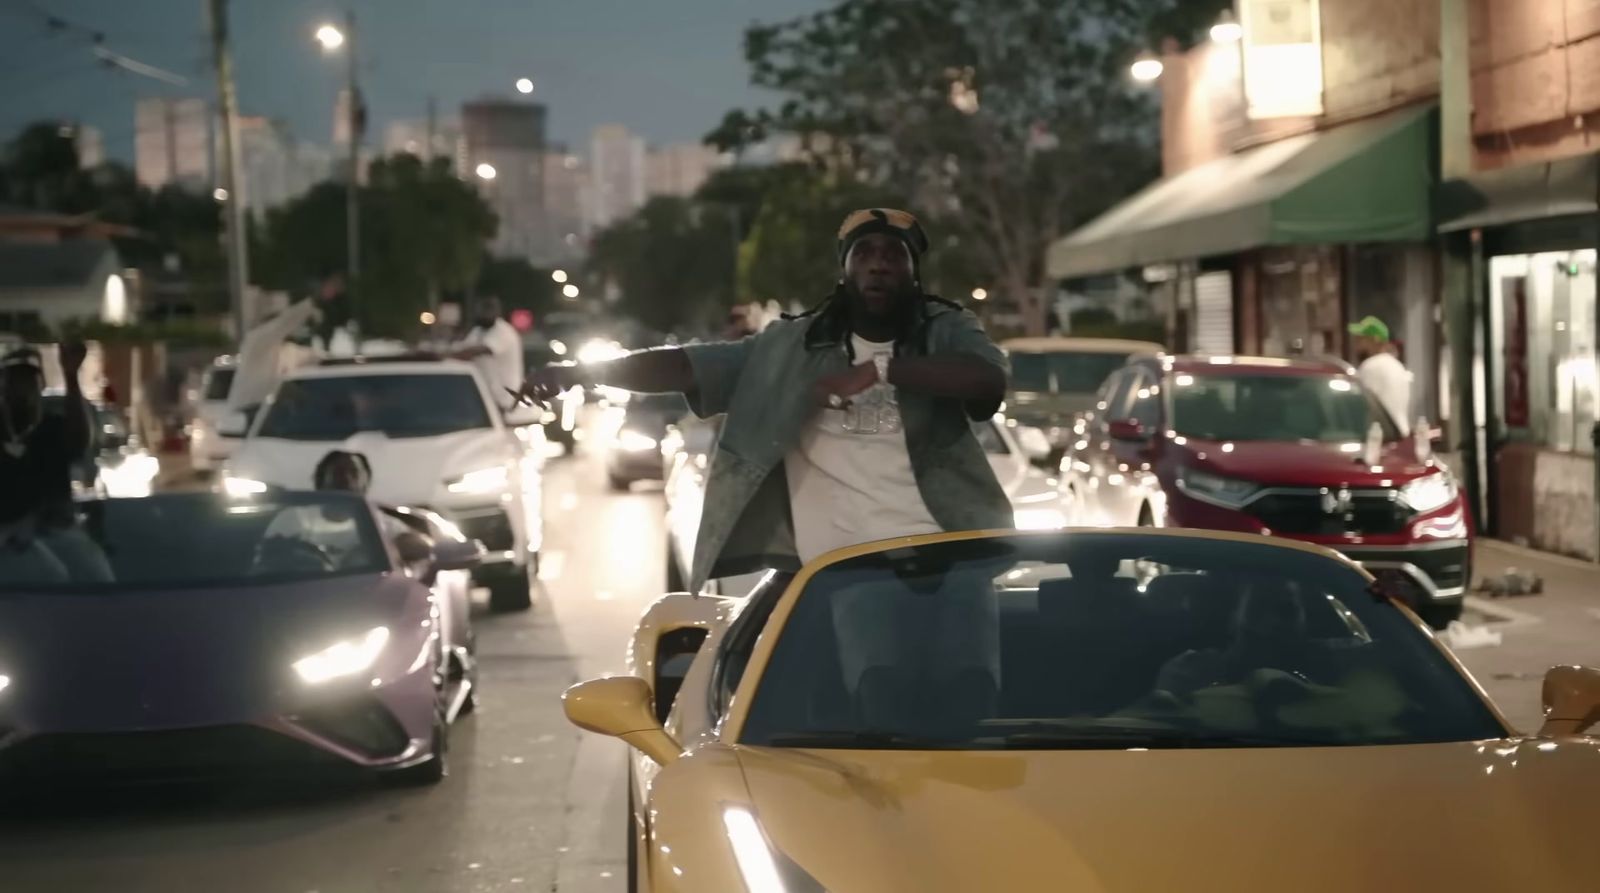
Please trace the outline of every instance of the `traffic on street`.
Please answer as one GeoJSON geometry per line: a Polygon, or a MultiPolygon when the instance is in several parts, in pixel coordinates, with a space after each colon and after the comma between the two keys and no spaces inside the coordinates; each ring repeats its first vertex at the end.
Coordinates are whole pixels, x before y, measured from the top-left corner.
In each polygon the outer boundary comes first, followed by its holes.
{"type": "Polygon", "coordinates": [[[349,0],[339,9],[208,1],[0,0],[0,892],[471,893],[1100,893],[1594,890],[1600,863],[1589,816],[1600,791],[1600,80],[1548,74],[1593,69],[1600,22],[1579,0],[773,0],[453,6],[422,0],[349,0]]]}

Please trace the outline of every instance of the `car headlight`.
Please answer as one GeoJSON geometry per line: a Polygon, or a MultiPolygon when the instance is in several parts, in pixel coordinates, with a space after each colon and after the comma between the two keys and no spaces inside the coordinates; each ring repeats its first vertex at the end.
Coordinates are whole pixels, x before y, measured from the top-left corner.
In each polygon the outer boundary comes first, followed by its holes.
{"type": "Polygon", "coordinates": [[[776,851],[771,847],[753,813],[747,808],[740,806],[724,807],[724,825],[747,893],[826,893],[825,888],[791,860],[776,851]]]}
{"type": "Polygon", "coordinates": [[[293,662],[293,668],[302,680],[309,684],[318,684],[364,671],[376,661],[389,637],[389,630],[385,627],[376,627],[369,630],[362,636],[341,641],[320,651],[293,662]]]}
{"type": "Polygon", "coordinates": [[[0,674],[0,694],[10,687],[11,681],[10,677],[8,675],[0,674]]]}
{"type": "Polygon", "coordinates": [[[447,482],[448,492],[462,494],[480,494],[497,492],[506,488],[509,482],[509,473],[505,466],[494,466],[475,470],[447,482]]]}
{"type": "Polygon", "coordinates": [[[1417,512],[1424,513],[1433,511],[1443,507],[1455,500],[1457,493],[1456,485],[1451,475],[1445,472],[1436,472],[1417,479],[1400,488],[1399,498],[1417,512]]]}
{"type": "Polygon", "coordinates": [[[1241,508],[1259,488],[1259,484],[1190,469],[1181,472],[1177,480],[1178,487],[1191,497],[1228,508],[1241,508]]]}
{"type": "Polygon", "coordinates": [[[225,475],[222,482],[222,488],[226,495],[233,498],[244,498],[259,495],[267,492],[269,488],[268,484],[262,481],[250,478],[231,475],[225,475]]]}
{"type": "Polygon", "coordinates": [[[1019,530],[1048,530],[1065,528],[1067,524],[1065,514],[1058,509],[1050,508],[1015,509],[1014,516],[1014,527],[1019,530]]]}
{"type": "Polygon", "coordinates": [[[628,452],[643,452],[657,449],[658,444],[655,439],[636,431],[624,429],[617,435],[616,444],[619,449],[628,452]]]}

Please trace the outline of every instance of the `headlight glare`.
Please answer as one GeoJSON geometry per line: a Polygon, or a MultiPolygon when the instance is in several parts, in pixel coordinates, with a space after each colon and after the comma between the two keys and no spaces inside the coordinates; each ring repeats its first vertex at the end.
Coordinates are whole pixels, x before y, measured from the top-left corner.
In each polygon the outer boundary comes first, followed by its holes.
{"type": "Polygon", "coordinates": [[[477,494],[492,493],[505,489],[509,481],[509,471],[503,466],[492,466],[471,471],[447,483],[448,492],[460,494],[477,494]]]}
{"type": "Polygon", "coordinates": [[[620,431],[616,439],[616,443],[619,449],[628,452],[643,452],[657,449],[658,445],[655,439],[637,431],[624,429],[620,431]]]}
{"type": "Polygon", "coordinates": [[[1067,526],[1065,514],[1059,510],[1052,508],[1015,509],[1014,516],[1014,527],[1019,530],[1047,530],[1060,529],[1067,526]]]}
{"type": "Polygon", "coordinates": [[[1256,483],[1221,476],[1206,472],[1189,469],[1181,472],[1178,478],[1178,485],[1185,493],[1196,499],[1230,508],[1241,508],[1260,487],[1256,483]]]}
{"type": "Polygon", "coordinates": [[[1400,498],[1415,511],[1422,513],[1434,511],[1451,503],[1456,497],[1456,486],[1454,480],[1448,473],[1436,472],[1417,479],[1403,486],[1400,491],[1400,498]]]}
{"type": "Polygon", "coordinates": [[[313,685],[362,672],[367,669],[377,660],[390,636],[389,630],[385,627],[374,627],[359,637],[343,640],[320,651],[295,661],[292,667],[303,681],[313,685]]]}
{"type": "Polygon", "coordinates": [[[265,482],[249,478],[229,475],[223,478],[223,489],[227,496],[234,498],[244,498],[264,494],[269,488],[265,482]]]}

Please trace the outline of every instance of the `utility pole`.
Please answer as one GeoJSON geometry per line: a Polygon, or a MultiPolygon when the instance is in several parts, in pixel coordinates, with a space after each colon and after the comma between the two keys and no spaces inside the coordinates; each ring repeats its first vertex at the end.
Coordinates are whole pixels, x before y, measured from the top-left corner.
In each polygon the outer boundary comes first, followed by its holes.
{"type": "Polygon", "coordinates": [[[239,141],[237,101],[228,39],[227,0],[208,0],[212,46],[221,108],[223,149],[221,162],[223,197],[226,226],[226,250],[228,262],[230,307],[236,338],[242,340],[246,330],[244,300],[248,271],[248,252],[241,190],[238,185],[241,156],[239,141]]]}
{"type": "Polygon", "coordinates": [[[347,294],[349,301],[352,327],[358,341],[363,329],[360,310],[359,198],[359,174],[361,135],[364,122],[363,106],[357,83],[358,64],[355,16],[352,9],[346,12],[347,70],[349,149],[347,191],[347,294]]]}

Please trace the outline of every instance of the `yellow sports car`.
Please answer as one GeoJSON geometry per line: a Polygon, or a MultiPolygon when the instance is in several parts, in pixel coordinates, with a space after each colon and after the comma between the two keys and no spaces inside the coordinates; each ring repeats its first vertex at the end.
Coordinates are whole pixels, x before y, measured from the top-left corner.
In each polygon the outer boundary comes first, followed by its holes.
{"type": "Polygon", "coordinates": [[[1473,680],[1425,628],[1357,566],[1321,547],[1245,535],[1187,530],[953,533],[873,544],[828,555],[792,578],[772,576],[745,599],[668,594],[645,613],[631,646],[628,675],[587,681],[566,692],[565,712],[577,726],[628,742],[632,890],[771,893],[1094,891],[1600,891],[1600,855],[1592,815],[1600,799],[1600,740],[1582,735],[1600,716],[1600,670],[1558,667],[1545,678],[1546,724],[1533,736],[1513,731],[1473,680]]]}

